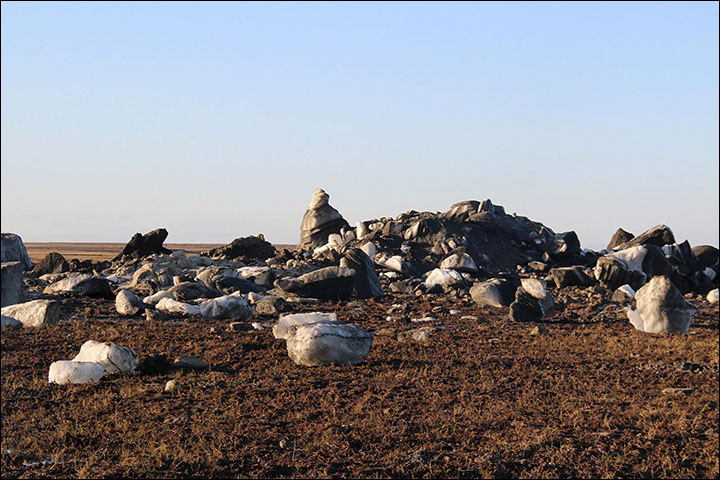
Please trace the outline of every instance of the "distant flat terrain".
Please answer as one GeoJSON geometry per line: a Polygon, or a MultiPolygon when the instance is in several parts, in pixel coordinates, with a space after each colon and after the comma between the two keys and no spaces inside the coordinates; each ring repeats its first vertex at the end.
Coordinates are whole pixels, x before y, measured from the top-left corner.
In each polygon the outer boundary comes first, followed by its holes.
{"type": "MultiPolygon", "coordinates": [[[[68,260],[75,258],[82,260],[90,259],[96,261],[110,260],[120,253],[126,244],[124,243],[79,242],[24,242],[25,246],[31,259],[34,263],[38,262],[48,254],[52,252],[56,252],[61,254],[68,260]]],[[[183,250],[190,254],[198,254],[201,252],[224,245],[215,243],[166,243],[165,247],[171,250],[183,250]]],[[[279,250],[285,248],[291,250],[295,249],[295,245],[285,244],[276,244],[275,247],[279,250]]]]}

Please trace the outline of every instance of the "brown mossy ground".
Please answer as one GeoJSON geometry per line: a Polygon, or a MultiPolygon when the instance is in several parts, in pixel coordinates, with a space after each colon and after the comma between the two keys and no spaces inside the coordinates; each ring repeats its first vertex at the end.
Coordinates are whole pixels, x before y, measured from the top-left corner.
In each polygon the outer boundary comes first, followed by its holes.
{"type": "Polygon", "coordinates": [[[650,335],[633,330],[619,307],[576,288],[558,294],[558,313],[547,324],[549,334],[529,335],[534,325],[509,322],[504,311],[445,296],[397,296],[362,302],[308,306],[304,310],[338,311],[339,317],[356,323],[376,334],[371,351],[361,366],[309,368],[295,365],[268,328],[250,332],[227,332],[226,323],[192,319],[149,322],[143,318],[117,317],[112,301],[65,299],[63,321],[57,326],[2,333],[2,477],[186,478],[191,477],[534,477],[718,477],[718,307],[699,299],[692,300],[699,308],[689,335],[650,335]],[[145,368],[127,375],[105,376],[97,385],[59,386],[46,383],[50,362],[73,358],[87,339],[110,341],[135,349],[145,366],[150,355],[193,355],[212,363],[210,371],[149,373],[145,368]],[[396,332],[425,325],[387,322],[388,311],[394,303],[408,303],[414,319],[433,312],[448,329],[436,333],[428,344],[400,343],[395,338],[396,332]],[[664,394],[667,387],[692,387],[690,394],[664,394]],[[177,380],[177,391],[165,394],[163,385],[170,379],[177,380]],[[462,310],[463,315],[450,315],[449,309],[462,310]]]}

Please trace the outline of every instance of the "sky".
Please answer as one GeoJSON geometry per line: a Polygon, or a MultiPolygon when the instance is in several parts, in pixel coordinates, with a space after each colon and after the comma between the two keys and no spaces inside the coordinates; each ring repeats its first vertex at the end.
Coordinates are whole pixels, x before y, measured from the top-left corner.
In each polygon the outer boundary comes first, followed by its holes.
{"type": "Polygon", "coordinates": [[[351,223],[409,211],[446,211],[455,201],[487,199],[560,232],[575,229],[584,248],[602,249],[619,226],[637,235],[656,224],[669,224],[679,242],[719,245],[719,217],[718,2],[524,3],[172,3],[45,3],[1,2],[1,229],[21,235],[25,241],[75,241],[126,242],[134,233],[167,227],[170,242],[228,243],[234,238],[261,233],[272,243],[297,243],[302,216],[316,188],[326,189],[331,203],[351,223]]]}

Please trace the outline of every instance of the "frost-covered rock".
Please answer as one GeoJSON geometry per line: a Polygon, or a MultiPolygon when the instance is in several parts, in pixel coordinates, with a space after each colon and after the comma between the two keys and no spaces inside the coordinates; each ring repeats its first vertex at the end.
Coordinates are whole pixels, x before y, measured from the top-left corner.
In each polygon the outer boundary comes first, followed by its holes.
{"type": "Polygon", "coordinates": [[[122,347],[112,342],[101,342],[90,340],[82,345],[79,353],[73,360],[73,362],[93,362],[103,366],[107,373],[124,373],[133,371],[138,366],[138,361],[137,354],[131,349],[126,347],[122,347]]]}
{"type": "Polygon", "coordinates": [[[289,356],[295,363],[307,366],[333,365],[356,365],[360,363],[370,350],[374,338],[371,334],[358,326],[350,324],[328,323],[317,323],[310,325],[300,325],[291,327],[286,338],[286,343],[289,356]]]}
{"type": "Polygon", "coordinates": [[[289,314],[281,316],[273,327],[272,331],[275,338],[278,339],[286,339],[290,327],[301,325],[308,325],[318,323],[328,323],[337,322],[337,317],[335,313],[314,312],[310,313],[289,314]]]}
{"type": "Polygon", "coordinates": [[[198,315],[200,314],[200,307],[198,306],[178,301],[171,298],[162,298],[156,305],[156,309],[166,313],[173,314],[198,315]]]}
{"type": "Polygon", "coordinates": [[[154,294],[146,297],[143,300],[144,303],[152,306],[156,306],[158,302],[164,298],[174,299],[174,296],[172,292],[165,290],[160,290],[154,294]]]}
{"type": "Polygon", "coordinates": [[[437,287],[443,287],[447,285],[464,285],[464,280],[461,274],[453,270],[447,270],[439,268],[436,268],[429,273],[425,282],[425,286],[428,291],[437,287]]]}
{"type": "Polygon", "coordinates": [[[39,299],[32,301],[3,307],[1,311],[3,316],[10,317],[20,322],[26,327],[37,327],[45,325],[56,325],[60,316],[60,303],[56,301],[39,299]]]}
{"type": "Polygon", "coordinates": [[[717,303],[720,301],[720,296],[719,289],[715,288],[717,289],[712,290],[708,293],[706,298],[708,302],[712,304],[717,303]]]}
{"type": "Polygon", "coordinates": [[[12,262],[2,262],[1,266],[0,289],[0,299],[1,307],[15,304],[19,302],[21,298],[23,290],[23,281],[22,276],[23,268],[22,263],[18,261],[12,262]]]}
{"type": "Polygon", "coordinates": [[[441,269],[472,273],[478,273],[479,269],[470,255],[466,253],[456,253],[444,259],[440,264],[441,269]]]}
{"type": "Polygon", "coordinates": [[[626,311],[631,324],[638,330],[649,333],[688,333],[692,317],[696,310],[683,296],[671,281],[665,276],[656,276],[636,292],[635,298],[637,309],[628,308],[626,311]]]}
{"type": "Polygon", "coordinates": [[[115,303],[116,311],[121,315],[134,315],[145,309],[146,305],[134,294],[126,290],[120,290],[116,296],[115,303]]]}
{"type": "Polygon", "coordinates": [[[243,299],[235,295],[227,295],[225,296],[216,298],[205,302],[200,305],[200,314],[207,319],[245,319],[252,316],[252,309],[243,299]]]}
{"type": "Polygon", "coordinates": [[[49,370],[48,379],[49,383],[53,383],[63,385],[71,383],[74,384],[97,383],[102,377],[106,370],[102,365],[92,362],[68,361],[56,361],[51,364],[49,370]]]}

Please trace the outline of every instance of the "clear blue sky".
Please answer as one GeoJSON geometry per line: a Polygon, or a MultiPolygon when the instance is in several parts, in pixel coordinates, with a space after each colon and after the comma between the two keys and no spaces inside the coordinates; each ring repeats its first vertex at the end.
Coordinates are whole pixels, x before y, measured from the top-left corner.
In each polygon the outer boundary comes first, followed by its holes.
{"type": "Polygon", "coordinates": [[[559,231],[575,229],[584,247],[603,248],[619,226],[636,234],[660,222],[670,225],[680,242],[719,244],[718,3],[264,3],[2,3],[2,231],[19,233],[26,241],[127,241],[134,232],[167,227],[170,242],[228,242],[234,238],[261,232],[275,243],[296,243],[302,216],[315,188],[322,187],[348,222],[398,214],[409,209],[443,211],[458,200],[486,198],[559,231]]]}

